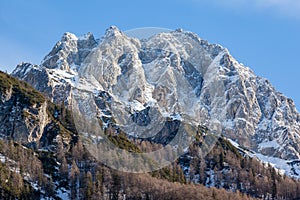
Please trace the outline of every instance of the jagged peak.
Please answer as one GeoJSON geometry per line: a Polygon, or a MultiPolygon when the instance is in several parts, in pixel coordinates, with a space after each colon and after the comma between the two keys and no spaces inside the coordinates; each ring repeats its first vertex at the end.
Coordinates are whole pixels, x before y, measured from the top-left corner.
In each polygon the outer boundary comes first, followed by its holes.
{"type": "Polygon", "coordinates": [[[29,66],[34,64],[27,62],[22,62],[18,64],[17,67],[24,66],[29,66]]]}
{"type": "Polygon", "coordinates": [[[180,41],[184,42],[187,37],[188,39],[193,41],[199,45],[205,50],[206,50],[209,55],[211,55],[212,58],[214,58],[222,52],[225,54],[231,55],[227,48],[224,47],[218,44],[209,43],[207,40],[201,38],[196,34],[190,31],[185,31],[185,30],[181,28],[177,28],[176,30],[170,32],[164,33],[159,33],[149,38],[148,41],[151,40],[155,41],[156,40],[166,40],[172,43],[173,43],[172,40],[174,40],[176,42],[180,41]]]}
{"type": "Polygon", "coordinates": [[[18,64],[12,73],[16,72],[22,69],[22,70],[27,68],[31,68],[35,66],[34,64],[27,62],[22,62],[18,64]]]}
{"type": "Polygon", "coordinates": [[[69,32],[65,32],[62,37],[61,41],[67,41],[74,40],[78,40],[78,37],[74,34],[69,32]]]}
{"type": "Polygon", "coordinates": [[[65,32],[67,33],[64,33],[60,41],[58,41],[49,54],[42,60],[41,65],[47,68],[53,69],[54,68],[67,69],[68,71],[69,67],[69,64],[67,60],[72,53],[76,53],[81,49],[90,49],[94,47],[96,43],[96,42],[92,33],[88,33],[82,36],[78,37],[74,34],[69,32],[65,32]]]}
{"type": "Polygon", "coordinates": [[[201,42],[202,40],[198,35],[190,31],[185,31],[185,30],[181,28],[177,28],[176,30],[171,32],[172,33],[178,33],[176,34],[180,33],[190,37],[191,38],[197,41],[197,42],[201,42]]]}
{"type": "Polygon", "coordinates": [[[83,35],[78,37],[78,40],[88,40],[93,39],[94,41],[94,37],[93,33],[89,32],[83,35]]]}
{"type": "MultiPolygon", "coordinates": [[[[225,54],[231,55],[230,54],[227,48],[226,48],[219,44],[212,44],[210,43],[206,40],[201,38],[195,33],[190,31],[186,31],[180,28],[173,31],[176,33],[181,33],[189,37],[202,45],[201,46],[205,47],[203,48],[211,47],[215,50],[213,51],[218,51],[218,52],[225,51],[225,54]]],[[[217,52],[213,52],[216,53],[217,53],[217,52]]]]}
{"type": "Polygon", "coordinates": [[[105,38],[110,37],[122,36],[124,35],[117,26],[110,26],[107,30],[106,28],[105,37],[105,38]]]}
{"type": "Polygon", "coordinates": [[[16,76],[22,77],[26,76],[27,73],[33,69],[37,69],[39,68],[38,65],[37,65],[30,63],[26,62],[22,62],[18,64],[11,74],[15,76],[18,75],[16,76]]]}
{"type": "Polygon", "coordinates": [[[85,34],[78,37],[74,34],[69,32],[65,32],[62,37],[61,40],[62,42],[69,41],[76,41],[91,40],[95,40],[93,33],[89,32],[85,34]]]}
{"type": "Polygon", "coordinates": [[[174,31],[177,32],[183,32],[183,28],[178,28],[174,31]]]}

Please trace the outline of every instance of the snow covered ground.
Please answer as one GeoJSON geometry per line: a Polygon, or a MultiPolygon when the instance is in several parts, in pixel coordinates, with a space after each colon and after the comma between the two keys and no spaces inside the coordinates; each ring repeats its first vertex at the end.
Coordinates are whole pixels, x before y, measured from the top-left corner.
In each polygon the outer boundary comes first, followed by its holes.
{"type": "MultiPolygon", "coordinates": [[[[268,165],[269,164],[273,167],[278,170],[279,173],[288,175],[297,179],[300,179],[300,160],[286,160],[275,157],[267,156],[260,153],[255,153],[257,152],[250,151],[242,147],[236,142],[230,139],[226,138],[231,144],[241,151],[247,155],[252,158],[256,158],[262,162],[263,163],[268,165]]],[[[271,141],[269,142],[265,142],[260,144],[260,147],[277,147],[278,143],[275,141],[271,141]]]]}

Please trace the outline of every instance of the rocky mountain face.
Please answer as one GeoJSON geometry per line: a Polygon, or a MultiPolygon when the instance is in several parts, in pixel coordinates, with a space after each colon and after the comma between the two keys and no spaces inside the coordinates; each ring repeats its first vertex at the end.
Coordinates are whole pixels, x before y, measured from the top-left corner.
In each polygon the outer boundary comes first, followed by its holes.
{"type": "Polygon", "coordinates": [[[71,78],[75,75],[79,68],[79,67],[86,57],[97,44],[97,42],[91,33],[89,33],[79,39],[74,35],[70,33],[65,33],[62,38],[55,46],[49,54],[45,57],[40,66],[29,64],[31,63],[23,63],[17,66],[13,73],[14,76],[29,83],[36,89],[40,91],[54,102],[59,104],[69,98],[70,91],[72,84],[71,78]]]}
{"type": "Polygon", "coordinates": [[[3,139],[11,139],[28,147],[36,148],[51,147],[51,145],[58,144],[54,140],[58,140],[66,142],[71,140],[71,134],[64,134],[66,137],[61,137],[60,133],[66,133],[68,129],[62,130],[63,126],[57,117],[58,117],[61,110],[54,106],[54,104],[48,101],[43,95],[39,93],[28,84],[26,82],[22,82],[4,73],[0,72],[0,125],[0,134],[3,139]]]}
{"type": "MultiPolygon", "coordinates": [[[[253,199],[245,195],[217,189],[206,188],[202,185],[212,186],[215,180],[211,173],[207,175],[203,173],[206,168],[205,161],[201,160],[191,153],[187,153],[179,163],[175,162],[171,165],[152,173],[133,174],[118,172],[96,161],[85,149],[75,129],[73,121],[74,116],[62,105],[55,105],[24,81],[20,81],[7,74],[0,72],[0,115],[1,119],[0,126],[0,199],[113,199],[142,199],[146,197],[150,199],[160,199],[163,195],[164,199],[222,199],[226,198],[245,199],[253,199]],[[201,162],[201,182],[199,170],[193,172],[193,179],[200,185],[187,184],[183,171],[179,164],[182,164],[184,168],[194,168],[201,162]],[[174,190],[180,192],[174,194],[174,190]]],[[[153,150],[153,143],[135,143],[129,140],[124,133],[116,134],[108,134],[109,139],[129,151],[140,152],[147,149],[153,150]]],[[[173,133],[178,128],[179,120],[169,122],[161,132],[155,136],[154,142],[156,146],[168,141],[170,136],[169,132],[173,133]],[[160,134],[164,135],[160,139],[156,136],[160,134]]],[[[241,157],[229,142],[225,145],[225,140],[219,140],[224,142],[217,145],[227,147],[221,150],[225,154],[223,161],[232,160],[236,163],[243,163],[230,157],[241,157]],[[235,154],[231,153],[228,149],[234,149],[235,154]]],[[[290,186],[290,191],[295,192],[291,195],[287,195],[282,192],[274,193],[280,197],[298,197],[297,184],[291,185],[289,177],[284,179],[276,175],[271,181],[278,178],[278,184],[290,186]]],[[[239,185],[251,184],[251,188],[242,189],[233,181],[223,181],[227,189],[246,193],[256,187],[246,179],[239,185]]],[[[98,95],[97,105],[101,108],[110,100],[107,93],[103,92],[98,95]]],[[[267,186],[257,194],[251,193],[252,196],[259,197],[270,192],[272,188],[267,186]]],[[[219,152],[210,155],[209,163],[223,163],[217,160],[219,152]]],[[[116,127],[110,126],[106,128],[107,132],[116,132],[116,127]]],[[[137,123],[143,123],[148,120],[138,121],[143,117],[136,117],[137,123]]],[[[189,151],[196,153],[197,145],[189,151]]],[[[268,173],[261,173],[263,177],[270,177],[268,173]]],[[[234,164],[231,169],[238,168],[234,164]]],[[[192,170],[186,170],[190,175],[192,170]]],[[[247,168],[243,170],[252,171],[247,168]]],[[[221,177],[218,181],[222,181],[221,177]]],[[[209,168],[211,164],[206,167],[209,168]]]]}
{"type": "MultiPolygon", "coordinates": [[[[192,124],[199,124],[213,129],[217,126],[217,130],[224,136],[253,151],[264,161],[272,162],[270,158],[275,158],[281,162],[297,161],[300,157],[300,116],[292,100],[286,97],[275,89],[268,80],[257,76],[247,67],[239,63],[232,57],[227,49],[215,44],[210,44],[193,33],[180,30],[155,35],[148,39],[142,40],[128,37],[116,27],[110,27],[100,41],[96,40],[90,33],[80,38],[70,33],[66,33],[39,65],[24,63],[17,66],[12,75],[17,78],[25,81],[51,99],[54,103],[71,106],[73,90],[94,94],[97,104],[99,117],[105,126],[115,120],[119,123],[128,135],[136,134],[132,128],[123,120],[122,116],[134,116],[128,118],[141,126],[151,124],[150,114],[159,120],[188,121],[192,124]],[[149,110],[158,112],[150,113],[149,110]]],[[[297,171],[291,162],[286,172],[290,175],[298,176],[297,171]]],[[[45,105],[41,103],[35,112],[37,117],[45,111],[45,105]]],[[[46,126],[48,118],[44,117],[40,122],[40,129],[46,126]]],[[[153,134],[163,127],[156,123],[156,128],[153,134]]],[[[43,133],[36,131],[36,135],[29,138],[38,137],[43,133]]],[[[3,98],[10,99],[9,91],[3,98]]],[[[147,137],[142,135],[138,137],[147,137]]]]}

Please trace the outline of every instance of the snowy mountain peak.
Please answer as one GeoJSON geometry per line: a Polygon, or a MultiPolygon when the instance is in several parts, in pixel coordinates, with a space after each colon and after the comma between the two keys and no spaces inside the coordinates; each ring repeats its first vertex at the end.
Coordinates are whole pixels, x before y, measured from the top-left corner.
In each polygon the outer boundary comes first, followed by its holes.
{"type": "Polygon", "coordinates": [[[85,35],[78,38],[78,37],[71,33],[66,32],[62,37],[61,41],[57,42],[51,51],[43,60],[41,66],[51,69],[58,69],[65,70],[69,72],[73,71],[77,71],[80,65],[89,53],[97,44],[97,42],[94,37],[90,32],[85,35]]]}
{"type": "Polygon", "coordinates": [[[12,73],[17,75],[19,77],[23,79],[24,78],[27,76],[28,72],[32,71],[34,69],[39,69],[39,66],[38,65],[34,65],[30,63],[27,63],[23,62],[17,65],[17,66],[12,73]]]}
{"type": "Polygon", "coordinates": [[[178,28],[174,31],[179,32],[183,32],[183,29],[182,28],[178,28]]]}
{"type": "Polygon", "coordinates": [[[61,41],[65,42],[66,41],[74,40],[78,40],[77,36],[75,34],[68,32],[67,32],[63,34],[61,41]]]}
{"type": "MultiPolygon", "coordinates": [[[[99,44],[91,33],[77,38],[74,34],[66,33],[45,58],[40,66],[22,65],[17,67],[13,75],[32,84],[35,88],[46,94],[56,103],[68,102],[72,88],[99,93],[104,92],[115,99],[120,104],[115,109],[120,113],[129,114],[125,112],[138,114],[148,107],[155,106],[159,101],[163,117],[179,116],[187,115],[195,121],[204,125],[208,122],[215,119],[219,121],[223,135],[258,153],[283,159],[300,159],[300,116],[295,107],[294,103],[276,90],[268,81],[257,76],[248,68],[238,62],[232,57],[227,49],[217,44],[211,44],[194,33],[186,31],[179,30],[168,33],[161,33],[141,41],[137,39],[128,37],[116,27],[112,26],[106,30],[105,35],[99,44]]],[[[98,113],[105,119],[113,113],[109,107],[103,106],[98,113]]]]}
{"type": "Polygon", "coordinates": [[[110,26],[107,30],[106,28],[105,36],[106,38],[111,37],[115,37],[124,35],[126,35],[122,33],[117,26],[110,26]]]}
{"type": "Polygon", "coordinates": [[[90,40],[94,38],[94,35],[90,32],[87,33],[83,35],[78,37],[79,40],[90,40]]]}

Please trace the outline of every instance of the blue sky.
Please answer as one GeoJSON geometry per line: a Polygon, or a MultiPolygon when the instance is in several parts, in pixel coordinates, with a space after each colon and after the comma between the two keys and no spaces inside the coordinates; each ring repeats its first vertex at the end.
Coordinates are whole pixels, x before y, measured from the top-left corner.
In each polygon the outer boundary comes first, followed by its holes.
{"type": "Polygon", "coordinates": [[[77,1],[65,0],[2,0],[0,4],[0,69],[10,71],[20,62],[27,61],[39,64],[42,59],[61,37],[63,33],[68,31],[80,35],[90,31],[97,37],[101,37],[110,25],[117,25],[122,31],[140,27],[162,27],[171,29],[182,28],[196,33],[201,37],[212,43],[218,43],[228,48],[232,55],[239,61],[253,69],[258,75],[268,78],[276,88],[287,96],[295,100],[296,106],[300,109],[300,94],[299,90],[300,82],[300,64],[299,60],[300,46],[300,1],[296,0],[193,0],[153,0],[149,1],[137,0],[104,1],[94,0],[77,1]]]}

